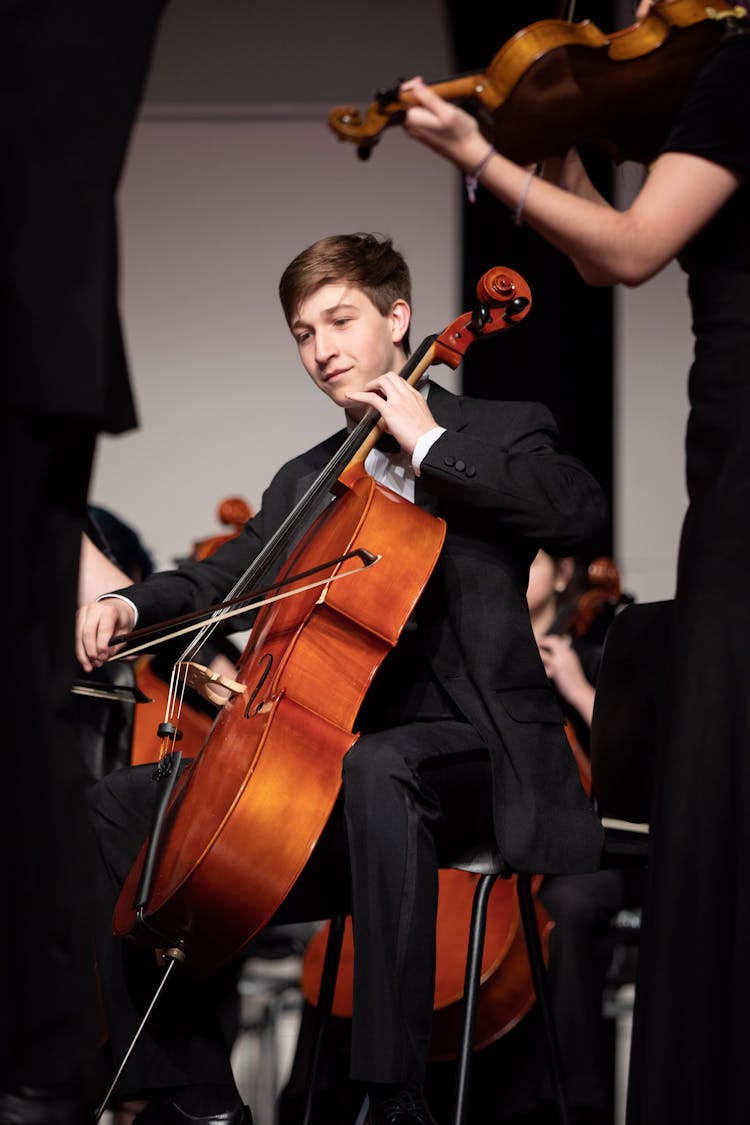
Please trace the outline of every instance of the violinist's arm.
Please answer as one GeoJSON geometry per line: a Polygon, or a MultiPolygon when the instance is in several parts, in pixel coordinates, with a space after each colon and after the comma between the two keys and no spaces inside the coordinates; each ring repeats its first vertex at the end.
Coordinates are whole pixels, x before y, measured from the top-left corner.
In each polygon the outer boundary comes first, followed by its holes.
{"type": "MultiPolygon", "coordinates": [[[[537,176],[529,183],[527,170],[498,153],[492,154],[481,175],[481,183],[514,212],[524,194],[523,221],[572,259],[584,279],[592,285],[610,285],[620,282],[634,287],[664,268],[725,203],[741,183],[741,177],[729,169],[694,155],[671,152],[659,156],[639,194],[628,209],[620,212],[602,199],[574,194],[573,182],[561,187],[537,176]]],[[[406,110],[405,131],[455,164],[465,172],[473,172],[486,156],[489,147],[474,118],[458,106],[444,100],[417,78],[407,83],[418,104],[406,110]]],[[[577,180],[580,190],[585,187],[583,180],[577,180]]],[[[567,173],[573,175],[572,164],[567,173]]]]}
{"type": "Polygon", "coordinates": [[[540,174],[547,182],[554,184],[581,198],[607,206],[608,202],[595,187],[590,178],[577,149],[571,148],[565,154],[544,158],[540,174]]]}

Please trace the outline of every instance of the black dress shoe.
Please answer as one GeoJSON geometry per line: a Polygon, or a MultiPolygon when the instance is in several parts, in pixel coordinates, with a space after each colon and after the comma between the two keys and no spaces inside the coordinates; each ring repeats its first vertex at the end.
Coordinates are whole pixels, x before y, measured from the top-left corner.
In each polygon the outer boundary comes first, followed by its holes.
{"type": "Polygon", "coordinates": [[[393,1097],[389,1097],[378,1101],[370,1105],[367,1118],[367,1125],[436,1125],[425,1098],[421,1092],[410,1090],[403,1090],[393,1097]]]}
{"type": "Polygon", "coordinates": [[[248,1106],[240,1106],[233,1109],[206,1116],[194,1116],[187,1113],[170,1100],[151,1102],[133,1119],[133,1125],[252,1125],[252,1116],[248,1106]]]}
{"type": "Polygon", "coordinates": [[[16,1090],[0,1093],[0,1125],[87,1125],[93,1118],[95,1110],[70,1091],[59,1088],[45,1088],[21,1087],[16,1090]]]}

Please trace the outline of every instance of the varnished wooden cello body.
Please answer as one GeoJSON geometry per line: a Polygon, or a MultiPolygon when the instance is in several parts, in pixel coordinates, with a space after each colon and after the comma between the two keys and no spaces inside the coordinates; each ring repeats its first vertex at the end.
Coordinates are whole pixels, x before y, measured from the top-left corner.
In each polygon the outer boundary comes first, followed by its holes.
{"type": "MultiPolygon", "coordinates": [[[[431,84],[436,93],[448,100],[461,102],[476,112],[483,133],[501,153],[521,164],[532,164],[586,141],[616,163],[627,159],[649,164],[659,148],[690,81],[707,54],[723,35],[727,20],[744,18],[746,8],[719,0],[711,6],[696,0],[664,0],[655,4],[645,19],[624,29],[607,34],[590,21],[575,23],[557,19],[538,21],[516,33],[498,51],[485,71],[431,84]]],[[[403,123],[405,111],[413,102],[407,90],[394,89],[379,94],[363,115],[355,106],[336,106],[329,114],[329,126],[339,138],[356,144],[359,156],[366,158],[386,127],[403,123]]]]}
{"type": "MultiPolygon", "coordinates": [[[[297,544],[277,580],[331,560],[330,579],[343,571],[354,576],[260,610],[238,669],[238,690],[222,709],[196,762],[177,778],[158,830],[145,846],[122,891],[114,916],[114,931],[153,946],[175,947],[194,972],[209,972],[233,958],[271,918],[304,867],[327,820],[340,786],[342,758],[357,736],[351,727],[376,668],[397,639],[441,551],[444,524],[376,483],[365,472],[361,463],[377,437],[377,411],[354,430],[321,478],[338,496],[297,544]],[[356,559],[340,560],[358,548],[378,561],[363,573],[356,559]]],[[[406,377],[415,382],[435,359],[456,367],[472,340],[512,327],[531,307],[528,286],[512,270],[496,269],[482,278],[479,307],[456,320],[439,336],[425,342],[408,363],[406,377]]]]}

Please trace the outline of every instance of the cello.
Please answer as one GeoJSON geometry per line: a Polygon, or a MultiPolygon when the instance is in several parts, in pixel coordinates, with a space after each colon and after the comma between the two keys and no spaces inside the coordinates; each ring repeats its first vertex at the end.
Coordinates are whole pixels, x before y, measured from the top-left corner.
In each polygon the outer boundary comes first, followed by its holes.
{"type": "MultiPolygon", "coordinates": [[[[692,77],[711,48],[719,41],[728,23],[747,17],[746,7],[719,0],[709,7],[697,0],[660,0],[643,20],[608,35],[588,19],[576,24],[562,19],[540,20],[517,32],[498,50],[484,72],[456,77],[430,85],[444,99],[459,102],[476,113],[482,134],[504,155],[519,164],[533,164],[586,141],[616,164],[626,160],[649,164],[666,137],[668,129],[692,77]]],[[[407,89],[397,87],[378,93],[364,114],[351,104],[332,108],[327,122],[338,139],[356,144],[359,157],[366,160],[386,127],[403,123],[406,111],[414,102],[407,89]]]]}
{"type": "MultiPolygon", "coordinates": [[[[157,949],[167,948],[198,974],[210,972],[233,959],[276,912],[311,855],[339,792],[342,758],[357,737],[352,726],[374,671],[397,640],[438,558],[445,524],[373,481],[363,469],[364,459],[380,433],[378,411],[370,410],[243,577],[241,587],[248,590],[281,554],[287,559],[272,586],[288,584],[294,597],[261,607],[227,702],[216,718],[209,737],[189,770],[177,771],[180,755],[172,725],[166,722],[161,757],[165,783],[155,825],[122,889],[113,918],[113,932],[157,949]],[[304,574],[323,567],[323,590],[302,585],[304,574]],[[332,490],[336,497],[311,524],[306,522],[332,490]],[[338,675],[322,693],[320,682],[334,668],[338,675]]],[[[477,288],[479,304],[438,335],[422,342],[401,373],[416,383],[432,361],[457,366],[472,341],[512,327],[526,316],[532,302],[526,282],[512,271],[498,267],[484,275],[477,288]]]]}

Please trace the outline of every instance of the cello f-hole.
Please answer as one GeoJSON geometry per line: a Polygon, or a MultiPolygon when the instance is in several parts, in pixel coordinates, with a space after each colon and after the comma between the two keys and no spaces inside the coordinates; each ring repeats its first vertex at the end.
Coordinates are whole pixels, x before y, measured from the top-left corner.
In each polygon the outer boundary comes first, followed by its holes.
{"type": "Polygon", "coordinates": [[[251,709],[254,702],[259,692],[270,672],[273,662],[273,658],[272,654],[268,653],[262,659],[265,665],[260,677],[245,707],[244,716],[246,719],[250,717],[251,709]]]}

